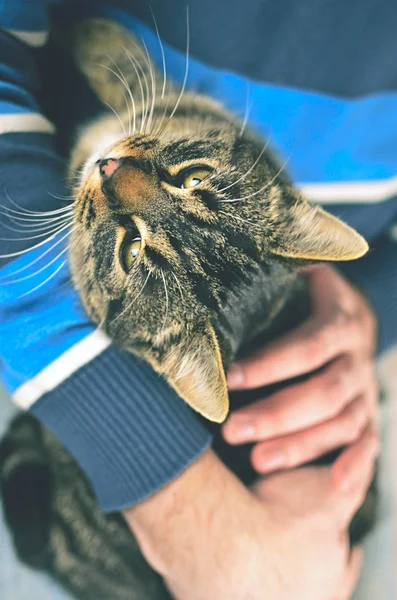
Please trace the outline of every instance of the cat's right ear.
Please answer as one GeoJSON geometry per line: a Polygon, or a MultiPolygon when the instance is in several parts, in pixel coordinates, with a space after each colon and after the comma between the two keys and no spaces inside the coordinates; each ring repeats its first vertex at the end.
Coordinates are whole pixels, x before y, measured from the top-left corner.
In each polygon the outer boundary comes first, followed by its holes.
{"type": "Polygon", "coordinates": [[[352,228],[320,207],[312,205],[298,196],[296,203],[287,209],[288,213],[280,229],[277,241],[271,251],[276,255],[303,260],[328,261],[346,261],[358,259],[368,251],[368,245],[364,238],[352,228]]]}
{"type": "Polygon", "coordinates": [[[223,366],[221,354],[216,334],[212,326],[208,325],[201,331],[184,340],[179,344],[171,349],[168,355],[162,357],[161,364],[155,364],[148,356],[147,358],[154,368],[163,375],[170,385],[174,388],[184,401],[196,411],[209,420],[214,422],[221,423],[225,420],[229,410],[229,402],[227,384],[223,366]]]}

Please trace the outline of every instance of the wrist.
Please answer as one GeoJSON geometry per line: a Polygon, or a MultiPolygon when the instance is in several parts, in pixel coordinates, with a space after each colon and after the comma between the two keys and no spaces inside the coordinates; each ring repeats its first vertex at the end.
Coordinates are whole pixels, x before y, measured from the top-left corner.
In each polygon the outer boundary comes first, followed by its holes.
{"type": "Polygon", "coordinates": [[[164,577],[171,580],[185,573],[194,580],[196,576],[205,576],[206,561],[212,561],[210,554],[218,551],[224,556],[224,549],[216,548],[226,536],[229,540],[235,527],[240,527],[234,516],[239,512],[238,507],[243,504],[248,505],[256,501],[253,496],[218,459],[212,450],[208,450],[185,470],[180,476],[149,498],[132,508],[124,511],[125,518],[135,535],[146,559],[152,567],[164,577]]]}

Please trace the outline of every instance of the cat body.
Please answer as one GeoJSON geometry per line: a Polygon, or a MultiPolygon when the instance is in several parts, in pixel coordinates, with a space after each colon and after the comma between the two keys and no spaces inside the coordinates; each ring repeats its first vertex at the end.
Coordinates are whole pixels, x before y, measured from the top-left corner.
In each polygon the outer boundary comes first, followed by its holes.
{"type": "MultiPolygon", "coordinates": [[[[356,232],[318,207],[311,206],[291,184],[265,143],[216,103],[206,97],[176,89],[157,72],[141,44],[119,26],[109,21],[97,19],[79,25],[74,32],[71,45],[73,57],[97,94],[112,111],[83,127],[71,156],[71,171],[81,171],[73,205],[74,223],[69,259],[73,281],[88,315],[119,345],[149,362],[193,409],[211,422],[219,455],[248,484],[254,476],[249,466],[249,446],[231,449],[221,442],[219,426],[230,410],[225,371],[236,356],[296,325],[308,313],[308,300],[299,269],[316,260],[351,260],[365,254],[368,245],[356,232]]],[[[147,566],[130,531],[119,516],[102,514],[79,467],[59,443],[30,416],[22,415],[13,423],[0,448],[1,482],[5,510],[20,557],[31,565],[50,571],[78,598],[87,600],[164,599],[170,597],[159,577],[147,566]],[[32,502],[21,493],[27,482],[39,492],[32,502]]],[[[359,540],[372,520],[372,499],[370,516],[354,537],[359,540]]]]}

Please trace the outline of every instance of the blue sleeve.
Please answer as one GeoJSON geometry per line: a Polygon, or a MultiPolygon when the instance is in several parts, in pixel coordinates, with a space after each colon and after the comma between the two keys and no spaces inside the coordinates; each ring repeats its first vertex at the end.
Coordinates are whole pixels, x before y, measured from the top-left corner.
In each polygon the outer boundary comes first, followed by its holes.
{"type": "Polygon", "coordinates": [[[47,22],[46,2],[19,2],[14,0],[0,8],[0,76],[0,263],[0,370],[2,378],[17,405],[30,410],[64,443],[85,471],[92,484],[100,505],[106,511],[114,511],[133,504],[153,493],[179,474],[207,448],[211,438],[193,413],[146,364],[114,347],[106,336],[89,322],[81,308],[78,297],[70,282],[66,255],[69,227],[64,164],[53,149],[53,125],[42,116],[35,100],[37,81],[33,48],[45,43],[47,22]]]}

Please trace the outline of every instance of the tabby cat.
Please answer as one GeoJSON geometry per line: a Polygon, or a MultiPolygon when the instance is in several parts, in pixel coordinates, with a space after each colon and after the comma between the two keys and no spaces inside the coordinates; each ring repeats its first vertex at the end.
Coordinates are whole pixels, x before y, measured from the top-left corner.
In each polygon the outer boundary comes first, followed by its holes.
{"type": "MultiPolygon", "coordinates": [[[[359,258],[367,251],[367,244],[355,231],[320,208],[310,205],[292,185],[261,139],[211,99],[168,86],[153,66],[142,45],[120,26],[104,19],[92,19],[78,26],[73,35],[73,58],[97,95],[115,111],[83,128],[71,156],[71,172],[80,171],[80,182],[75,192],[73,238],[69,258],[73,280],[88,315],[118,344],[148,361],[192,408],[212,423],[216,448],[222,458],[247,483],[253,478],[247,447],[231,449],[221,442],[219,427],[230,409],[224,370],[238,354],[278,334],[304,317],[309,308],[299,269],[313,261],[341,261],[359,258]],[[124,97],[128,92],[131,107],[127,111],[124,97]]],[[[22,415],[14,421],[0,448],[1,482],[5,511],[19,556],[28,564],[49,571],[78,598],[89,600],[160,600],[170,598],[160,578],[147,566],[130,531],[118,515],[105,516],[98,508],[89,485],[69,454],[32,416],[22,415]],[[34,497],[20,491],[30,489],[34,497]]],[[[354,528],[354,540],[361,538],[371,521],[371,515],[354,528]]],[[[368,501],[373,509],[373,489],[368,501]]]]}

